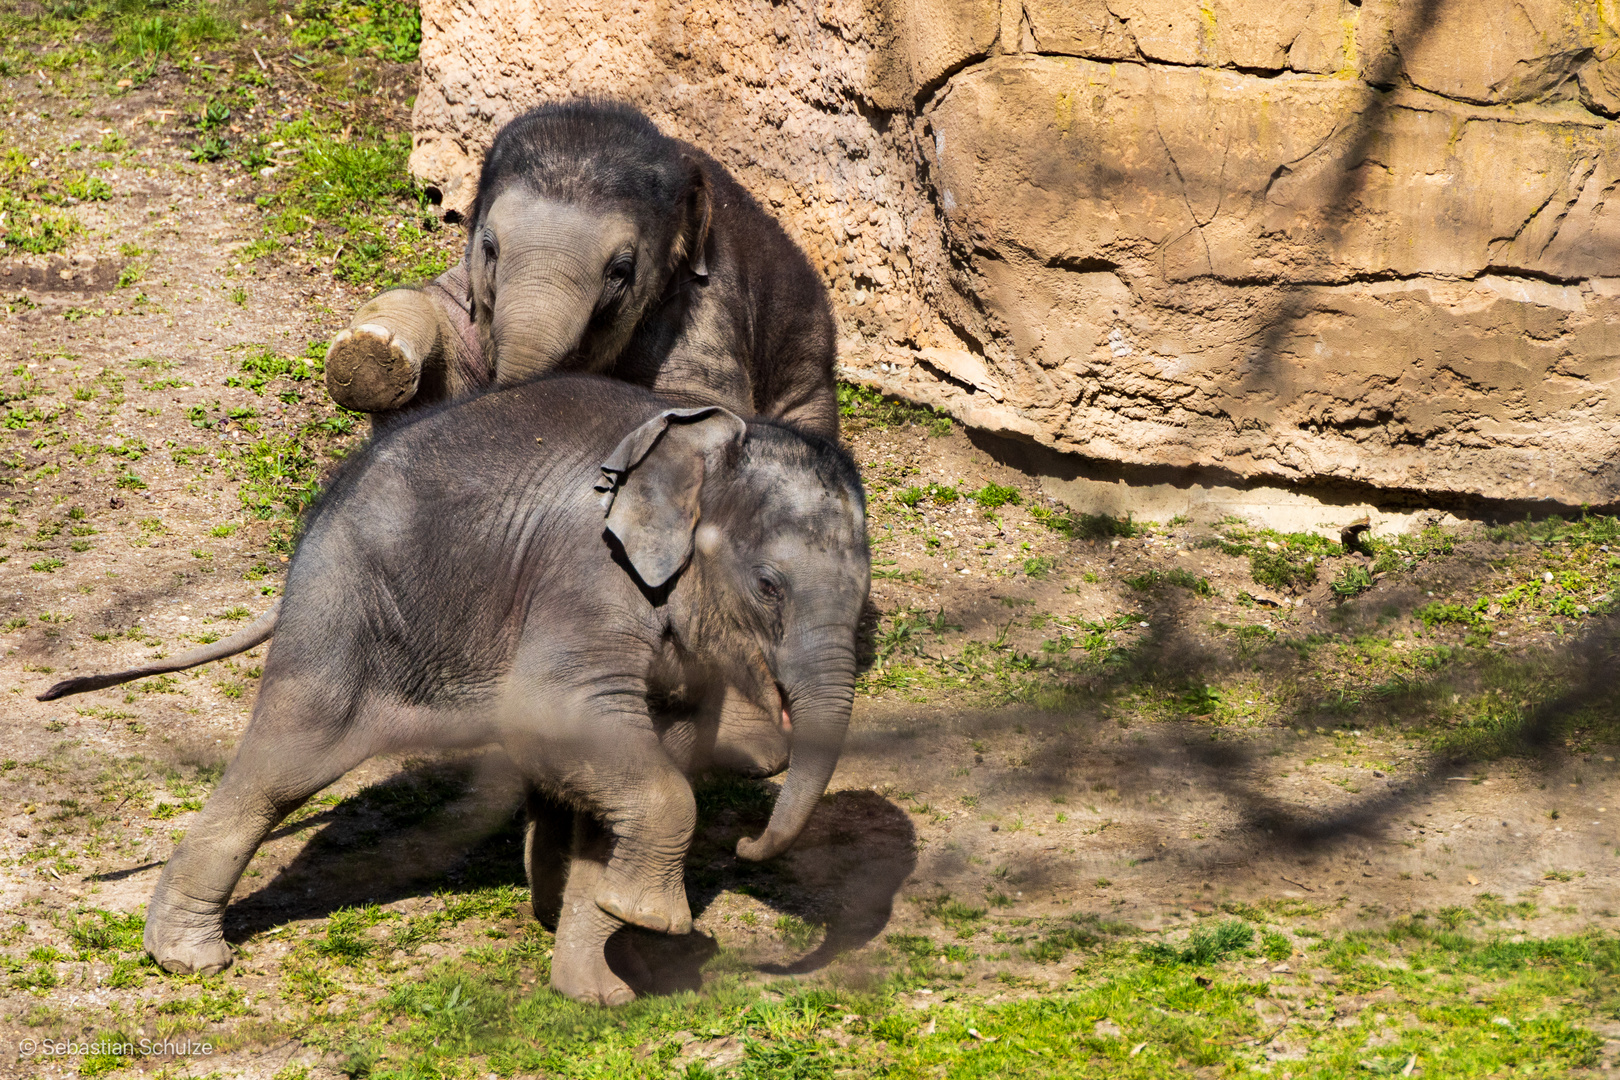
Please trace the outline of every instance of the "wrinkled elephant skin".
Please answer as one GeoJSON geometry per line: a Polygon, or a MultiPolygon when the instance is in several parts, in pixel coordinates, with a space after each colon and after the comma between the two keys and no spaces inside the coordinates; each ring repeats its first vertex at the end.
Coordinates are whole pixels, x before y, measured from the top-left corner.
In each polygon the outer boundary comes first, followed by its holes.
{"type": "Polygon", "coordinates": [[[426,287],[388,291],[364,305],[328,348],[327,386],[340,405],[371,413],[381,428],[427,404],[559,372],[596,372],[641,385],[683,405],[719,404],[744,417],[778,418],[828,438],[836,436],[838,418],[833,373],[837,338],[825,287],[805,256],[775,220],[707,153],[663,134],[631,107],[595,101],[546,105],[516,118],[498,133],[483,162],[462,263],[426,287]]]}
{"type": "Polygon", "coordinates": [[[678,935],[692,928],[682,872],[697,813],[687,774],[714,748],[729,691],[790,718],[790,761],[765,833],[737,846],[742,858],[771,858],[793,843],[826,788],[842,746],[853,698],[856,627],[870,585],[863,496],[854,464],[837,445],[777,424],[746,422],[720,408],[675,409],[643,390],[600,377],[566,376],[496,391],[444,409],[380,437],[343,466],[314,510],[290,567],[279,622],[250,724],[218,788],[168,864],[148,908],[145,947],[169,971],[214,973],[232,962],[222,931],[223,912],[238,878],[268,832],[303,801],[374,754],[500,744],[532,785],[530,852],[572,843],[572,866],[552,862],[535,880],[536,914],[558,927],[552,985],[577,999],[614,1005],[634,996],[603,959],[606,940],[625,923],[678,935]]]}

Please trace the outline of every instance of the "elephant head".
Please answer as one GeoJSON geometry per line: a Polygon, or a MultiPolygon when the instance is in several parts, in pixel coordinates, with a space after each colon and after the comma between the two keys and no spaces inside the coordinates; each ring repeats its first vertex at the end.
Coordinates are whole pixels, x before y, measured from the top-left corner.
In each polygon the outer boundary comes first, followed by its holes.
{"type": "Polygon", "coordinates": [[[495,383],[504,387],[566,368],[603,374],[611,367],[644,317],[669,295],[673,281],[708,275],[705,257],[712,203],[700,161],[630,107],[574,103],[536,108],[503,128],[486,156],[470,217],[467,258],[470,305],[485,357],[493,358],[495,383]]]}
{"type": "Polygon", "coordinates": [[[764,860],[784,851],[800,833],[833,774],[848,726],[854,693],[857,627],[871,585],[863,493],[856,465],[838,445],[768,421],[746,424],[723,408],[669,410],[629,434],[603,467],[607,530],[645,590],[666,591],[671,631],[681,648],[717,668],[729,683],[772,703],[779,700],[792,745],[783,785],[764,835],[740,841],[737,850],[743,859],[764,860]],[[755,672],[767,672],[776,685],[760,687],[755,672]]]}

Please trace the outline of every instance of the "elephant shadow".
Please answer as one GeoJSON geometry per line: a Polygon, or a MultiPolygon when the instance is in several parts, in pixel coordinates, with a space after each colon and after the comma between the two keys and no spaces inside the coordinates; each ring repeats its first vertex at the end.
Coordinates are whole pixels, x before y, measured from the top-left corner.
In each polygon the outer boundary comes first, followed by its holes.
{"type": "Polygon", "coordinates": [[[771,786],[752,781],[720,780],[732,805],[705,815],[705,795],[714,789],[699,787],[700,828],[687,864],[688,899],[695,916],[702,914],[726,891],[750,895],[779,912],[825,932],[813,950],[791,962],[755,964],[756,969],[771,974],[804,974],[822,969],[840,955],[859,948],[878,936],[889,923],[895,898],[916,867],[916,834],[908,813],[872,790],[844,790],[825,794],[794,846],[785,855],[765,863],[750,863],[735,857],[736,841],[744,836],[758,836],[767,822],[775,793],[771,786]]]}
{"type": "MultiPolygon", "coordinates": [[[[503,753],[491,751],[454,758],[409,762],[395,775],[338,804],[280,826],[272,837],[319,830],[273,878],[231,903],[226,916],[226,938],[236,944],[289,922],[326,917],[343,908],[422,897],[448,884],[462,889],[506,885],[523,886],[523,781],[503,753]]],[[[873,791],[847,790],[824,795],[796,844],[785,855],[761,864],[736,858],[736,840],[762,832],[777,795],[773,783],[715,776],[697,781],[699,825],[687,863],[688,899],[694,915],[701,916],[725,891],[743,893],[824,932],[820,944],[792,962],[755,964],[756,970],[777,974],[811,973],[877,937],[888,923],[896,895],[916,866],[916,834],[907,812],[873,791]]],[[[704,970],[721,950],[715,938],[702,932],[673,937],[626,926],[608,943],[608,963],[641,994],[663,995],[700,989],[704,970]]]]}
{"type": "Polygon", "coordinates": [[[247,877],[226,912],[225,935],[235,945],[282,924],[328,916],[341,909],[374,903],[381,905],[432,894],[447,884],[460,889],[523,884],[523,781],[504,753],[494,750],[427,761],[409,761],[394,775],[329,808],[286,821],[271,834],[270,840],[318,829],[297,855],[268,881],[249,892],[247,877]]]}

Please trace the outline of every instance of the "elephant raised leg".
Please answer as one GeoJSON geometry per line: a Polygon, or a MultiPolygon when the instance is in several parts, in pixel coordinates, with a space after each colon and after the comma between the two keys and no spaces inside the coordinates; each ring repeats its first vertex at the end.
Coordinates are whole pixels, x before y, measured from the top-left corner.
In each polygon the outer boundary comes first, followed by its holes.
{"type": "MultiPolygon", "coordinates": [[[[529,718],[507,729],[502,740],[516,764],[537,790],[564,793],[580,811],[575,818],[592,817],[608,828],[615,838],[612,855],[601,871],[593,899],[607,913],[624,922],[659,932],[681,934],[691,932],[691,915],[684,887],[684,863],[696,823],[696,805],[689,781],[662,746],[645,709],[646,688],[628,689],[609,677],[570,693],[544,678],[537,679],[532,693],[513,694],[519,700],[554,701],[544,724],[529,718]],[[642,707],[625,707],[632,700],[642,707]]],[[[536,844],[531,869],[548,893],[555,887],[546,883],[552,873],[539,858],[536,844]]],[[[552,810],[541,807],[547,833],[556,826],[552,810]]]]}
{"type": "Polygon", "coordinates": [[[349,326],[332,339],[325,361],[327,387],[334,400],[348,409],[386,415],[407,405],[429,404],[476,390],[485,382],[481,357],[468,315],[449,297],[451,289],[440,281],[422,289],[396,289],[385,292],[359,308],[349,326]]]}
{"type": "Polygon", "coordinates": [[[223,912],[242,873],[270,830],[307,799],[371,756],[375,749],[350,736],[325,737],[325,733],[343,731],[341,724],[321,724],[319,695],[301,693],[297,683],[290,681],[268,685],[255,706],[254,716],[241,745],[220,784],[164,868],[147,910],[143,946],[165,970],[183,974],[220,972],[232,963],[232,954],[223,934],[223,912]]]}
{"type": "MultiPolygon", "coordinates": [[[[594,895],[611,852],[611,837],[590,815],[577,812],[564,802],[532,787],[526,799],[525,866],[535,919],[558,936],[552,978],[556,989],[577,1000],[613,1004],[627,999],[628,987],[612,973],[603,951],[622,922],[596,907],[594,895]]],[[[789,744],[775,714],[754,704],[730,687],[721,702],[709,701],[663,726],[662,746],[684,772],[708,764],[750,777],[774,776],[787,766],[789,744]],[[706,727],[715,734],[709,748],[701,731],[706,727]]],[[[622,970],[637,971],[643,966],[626,939],[608,948],[622,970]]]]}

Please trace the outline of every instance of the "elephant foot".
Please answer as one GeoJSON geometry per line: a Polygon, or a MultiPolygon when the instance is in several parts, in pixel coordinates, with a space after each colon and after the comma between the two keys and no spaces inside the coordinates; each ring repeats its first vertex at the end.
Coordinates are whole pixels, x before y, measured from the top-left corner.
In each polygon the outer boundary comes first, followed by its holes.
{"type": "Polygon", "coordinates": [[[595,902],[603,911],[625,923],[668,934],[686,934],[692,931],[692,918],[683,887],[678,880],[674,889],[656,887],[633,881],[627,881],[611,872],[605,874],[595,894],[595,902]]]}
{"type": "Polygon", "coordinates": [[[609,1006],[627,1004],[637,996],[630,983],[650,986],[651,978],[646,966],[631,944],[621,922],[593,906],[584,904],[566,910],[554,946],[551,965],[551,987],[574,1001],[609,1006]]]}
{"type": "Polygon", "coordinates": [[[212,975],[223,971],[233,963],[233,953],[217,928],[212,932],[184,931],[177,928],[164,926],[150,913],[146,923],[143,942],[145,949],[164,970],[176,974],[195,974],[212,975]]]}
{"type": "Polygon", "coordinates": [[[629,984],[614,973],[607,961],[602,948],[598,947],[567,950],[557,949],[553,952],[551,982],[552,988],[570,999],[586,1004],[609,1006],[628,1004],[637,996],[629,984]]]}
{"type": "Polygon", "coordinates": [[[365,323],[340,332],[332,341],[324,364],[329,392],[340,405],[357,411],[378,412],[399,408],[416,396],[423,364],[406,340],[380,323],[365,323]]]}

